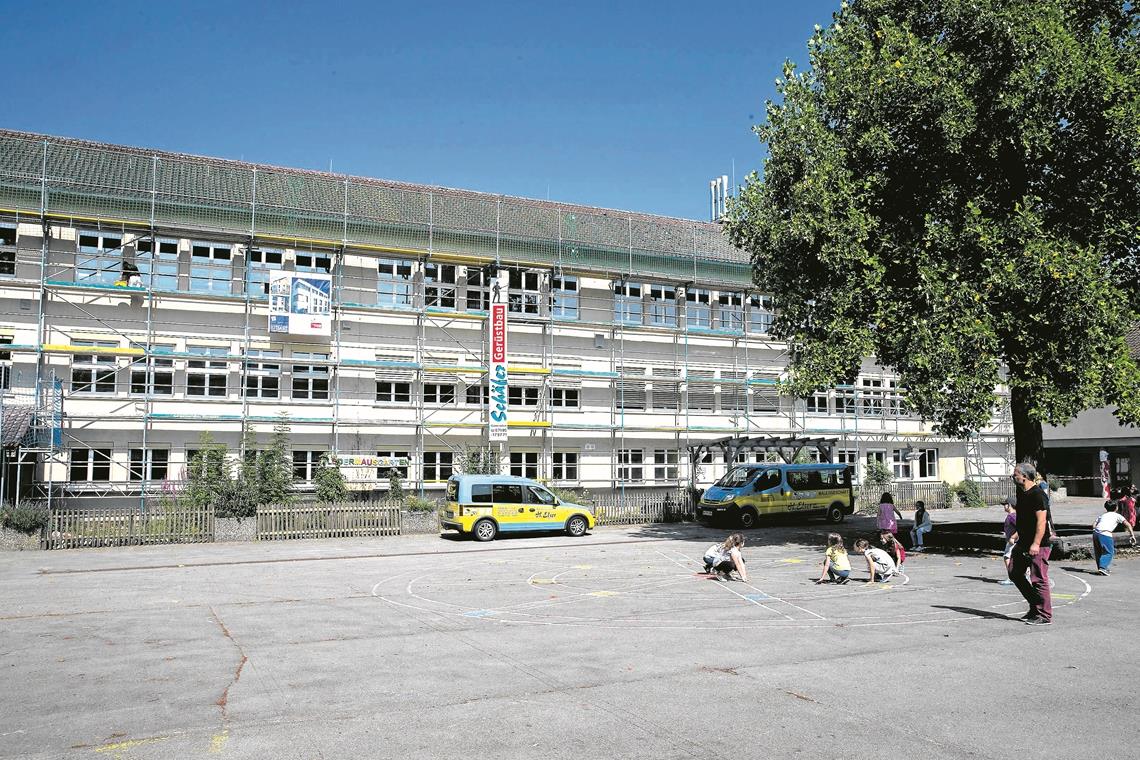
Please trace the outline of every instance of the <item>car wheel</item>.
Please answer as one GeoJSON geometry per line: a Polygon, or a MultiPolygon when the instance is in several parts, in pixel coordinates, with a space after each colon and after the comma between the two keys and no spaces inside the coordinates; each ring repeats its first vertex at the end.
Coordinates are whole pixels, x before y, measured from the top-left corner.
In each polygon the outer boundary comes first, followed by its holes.
{"type": "Polygon", "coordinates": [[[835,524],[843,522],[845,516],[841,505],[837,503],[830,506],[826,514],[826,518],[828,522],[835,524]]]}
{"type": "Polygon", "coordinates": [[[587,529],[587,522],[585,518],[580,515],[574,515],[567,521],[566,532],[573,537],[580,537],[586,533],[587,529]]]}
{"type": "Polygon", "coordinates": [[[757,513],[751,509],[744,509],[740,515],[740,525],[742,528],[749,529],[756,527],[757,521],[757,513]]]}
{"type": "Polygon", "coordinates": [[[472,530],[473,535],[477,541],[485,542],[493,540],[496,536],[497,532],[497,527],[492,520],[484,518],[476,522],[472,530]]]}

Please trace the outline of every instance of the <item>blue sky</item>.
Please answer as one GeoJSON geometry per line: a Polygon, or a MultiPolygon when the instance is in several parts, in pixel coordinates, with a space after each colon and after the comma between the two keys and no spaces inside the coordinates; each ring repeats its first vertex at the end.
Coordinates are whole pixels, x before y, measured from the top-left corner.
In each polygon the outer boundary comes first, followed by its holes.
{"type": "Polygon", "coordinates": [[[840,0],[756,0],[703,6],[690,2],[527,3],[363,2],[290,3],[152,2],[27,3],[7,6],[0,34],[7,82],[19,85],[0,125],[15,129],[304,168],[346,173],[700,219],[708,216],[708,179],[735,171],[737,182],[762,163],[762,149],[749,127],[760,119],[784,58],[802,61],[814,23],[826,25],[840,0]]]}

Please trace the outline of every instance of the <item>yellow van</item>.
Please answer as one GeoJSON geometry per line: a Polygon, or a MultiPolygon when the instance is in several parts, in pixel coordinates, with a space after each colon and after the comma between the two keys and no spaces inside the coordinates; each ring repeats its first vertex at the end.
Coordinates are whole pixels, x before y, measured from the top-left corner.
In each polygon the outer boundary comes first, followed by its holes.
{"type": "Polygon", "coordinates": [[[454,475],[447,482],[447,510],[441,521],[442,529],[472,534],[477,541],[492,541],[500,532],[565,531],[569,536],[579,537],[595,527],[595,519],[592,508],[561,500],[539,483],[522,477],[499,475],[454,475]]]}
{"type": "Polygon", "coordinates": [[[702,494],[697,510],[698,521],[706,524],[729,523],[746,528],[755,527],[760,517],[789,514],[823,517],[833,523],[838,523],[854,512],[853,488],[850,467],[843,464],[797,464],[761,463],[735,465],[719,480],[702,494]]]}

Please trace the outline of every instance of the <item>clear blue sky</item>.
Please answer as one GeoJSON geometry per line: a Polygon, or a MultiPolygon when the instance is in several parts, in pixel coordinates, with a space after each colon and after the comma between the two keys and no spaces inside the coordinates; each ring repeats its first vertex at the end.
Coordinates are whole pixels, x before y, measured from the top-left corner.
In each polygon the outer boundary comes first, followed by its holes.
{"type": "Polygon", "coordinates": [[[749,127],[760,120],[784,58],[802,61],[814,23],[826,25],[840,0],[755,0],[704,5],[692,2],[504,3],[388,2],[258,3],[74,2],[7,4],[0,32],[9,97],[0,125],[15,129],[304,168],[328,169],[353,174],[700,219],[708,218],[708,179],[736,168],[737,182],[761,163],[762,149],[749,127]]]}

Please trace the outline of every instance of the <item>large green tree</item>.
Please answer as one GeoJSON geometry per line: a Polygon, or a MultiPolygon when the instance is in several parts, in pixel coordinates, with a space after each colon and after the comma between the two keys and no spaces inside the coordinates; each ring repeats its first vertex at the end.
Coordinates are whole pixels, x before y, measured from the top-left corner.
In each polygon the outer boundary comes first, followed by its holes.
{"type": "Polygon", "coordinates": [[[1135,319],[1140,289],[1140,10],[1123,0],[856,0],[842,5],[826,29],[818,28],[808,43],[810,65],[804,72],[787,63],[757,134],[768,147],[763,176],[750,175],[725,224],[732,243],[751,253],[756,285],[776,298],[776,333],[787,340],[793,356],[788,390],[799,395],[854,378],[864,356],[898,371],[911,407],[947,435],[963,436],[988,427],[1000,382],[1009,384],[1017,457],[1041,458],[1041,423],[1061,424],[1085,408],[1113,404],[1124,422],[1140,422],[1140,384],[1123,336],[1135,319]]]}

